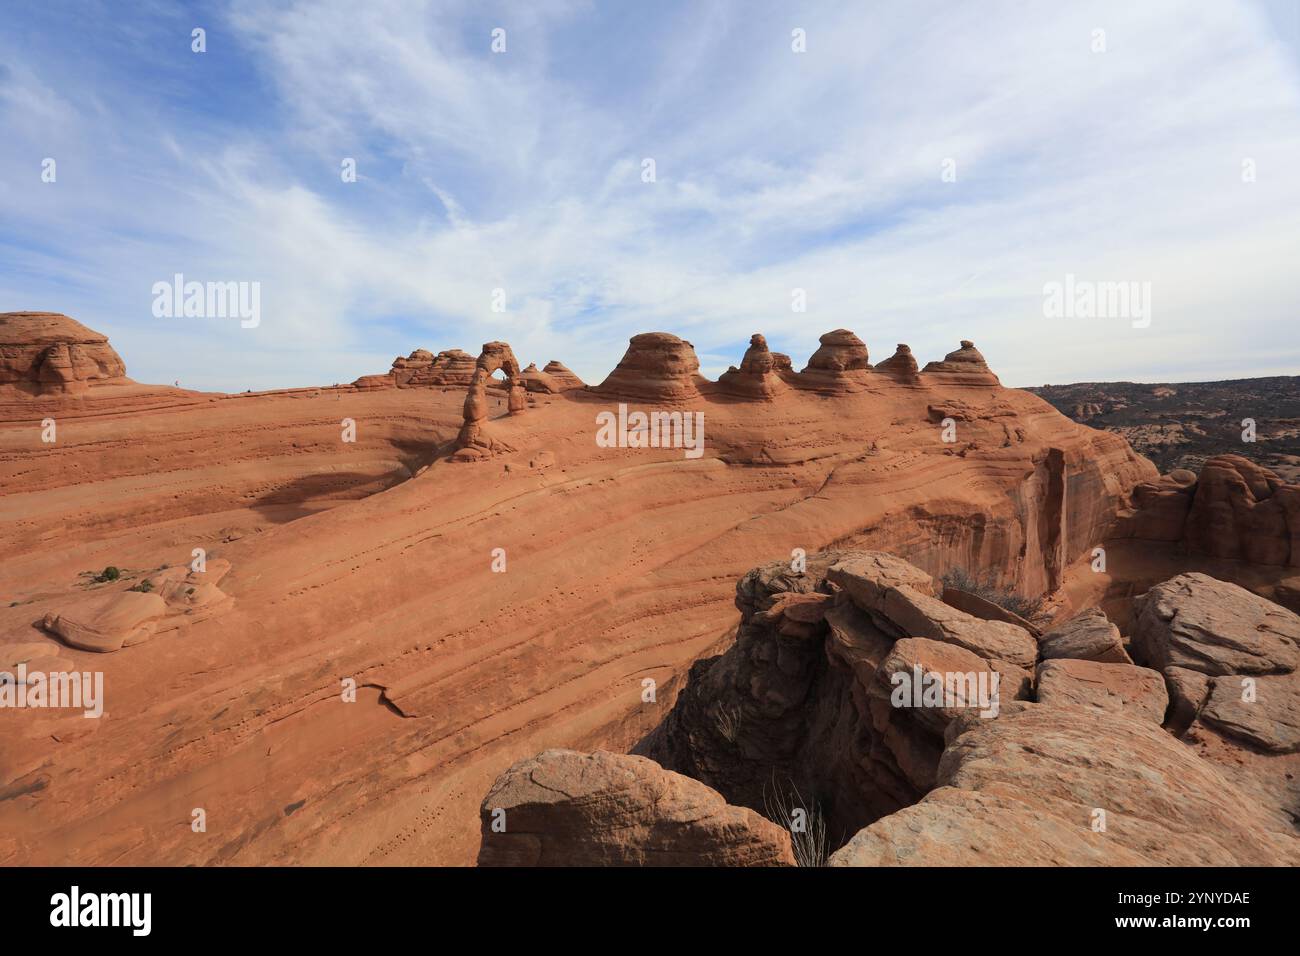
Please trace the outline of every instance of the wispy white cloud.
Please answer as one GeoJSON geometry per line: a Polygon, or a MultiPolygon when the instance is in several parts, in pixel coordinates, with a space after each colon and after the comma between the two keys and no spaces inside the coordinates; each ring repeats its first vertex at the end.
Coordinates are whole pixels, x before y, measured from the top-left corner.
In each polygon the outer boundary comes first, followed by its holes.
{"type": "Polygon", "coordinates": [[[1300,93],[1295,44],[1274,8],[1249,3],[793,5],[712,3],[637,9],[625,5],[420,3],[269,4],[240,0],[215,19],[179,16],[123,25],[102,51],[75,33],[41,29],[42,44],[0,40],[0,121],[11,134],[1,149],[0,297],[7,307],[63,309],[112,335],[137,377],[228,389],[328,382],[382,370],[395,353],[508,339],[525,361],[558,358],[599,381],[634,332],[666,328],[692,339],[712,374],[737,361],[751,332],[762,331],[801,365],[824,330],[853,327],[880,358],[904,340],[926,359],[973,337],[1008,383],[1117,378],[1177,379],[1297,372],[1300,238],[1300,93]],[[220,320],[158,320],[149,315],[149,287],[178,271],[194,278],[261,280],[264,322],[254,331],[220,320]],[[1046,320],[1041,287],[1065,276],[1152,282],[1154,317],[1146,330],[1120,320],[1046,320]],[[153,67],[172,84],[162,89],[141,80],[120,53],[175,48],[153,67]],[[207,26],[209,54],[189,53],[189,19],[207,26]],[[39,160],[59,156],[59,183],[39,183],[39,160]],[[340,182],[342,158],[358,159],[358,183],[340,182]],[[490,53],[490,30],[507,29],[507,53],[490,53]],[[807,30],[807,53],[790,51],[792,28],[807,30]],[[807,290],[808,312],[790,311],[793,288],[807,290]],[[491,311],[493,289],[505,289],[508,312],[491,311]],[[643,158],[655,159],[657,182],[641,181],[643,158]],[[1106,52],[1092,52],[1094,29],[1105,30],[1106,52]],[[944,160],[955,161],[956,182],[940,179],[944,160]],[[1255,162],[1256,182],[1241,181],[1245,159],[1255,162]]]}

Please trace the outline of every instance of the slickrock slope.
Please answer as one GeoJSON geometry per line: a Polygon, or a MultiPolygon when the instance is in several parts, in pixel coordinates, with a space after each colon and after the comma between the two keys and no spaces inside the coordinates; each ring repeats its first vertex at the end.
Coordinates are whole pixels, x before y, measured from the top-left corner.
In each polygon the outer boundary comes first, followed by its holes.
{"type": "Polygon", "coordinates": [[[125,381],[125,365],[104,336],[89,329],[64,314],[44,312],[0,313],[0,399],[13,392],[35,395],[83,395],[91,382],[125,381]]]}
{"type": "Polygon", "coordinates": [[[1074,424],[1028,393],[922,375],[914,385],[862,368],[863,388],[833,395],[794,386],[772,402],[738,398],[693,372],[693,351],[677,337],[650,336],[658,364],[636,361],[612,376],[616,394],[582,389],[542,395],[510,416],[509,395],[488,387],[484,422],[507,451],[471,461],[451,461],[467,394],[435,388],[327,389],[223,397],[141,385],[93,385],[84,398],[0,402],[0,649],[55,643],[59,657],[105,674],[106,715],[97,721],[55,711],[0,710],[0,863],[472,863],[478,850],[477,808],[493,780],[516,761],[551,748],[626,750],[665,718],[692,661],[721,649],[735,625],[734,581],[755,565],[832,547],[890,549],[933,574],[958,566],[1033,596],[1054,586],[1061,570],[1104,538],[1120,498],[1155,472],[1118,438],[1074,424]],[[211,613],[166,612],[149,640],[104,654],[71,647],[41,625],[47,614],[75,613],[85,597],[128,590],[162,569],[187,568],[197,547],[231,564],[211,613]],[[601,447],[595,417],[620,403],[705,415],[703,455],[689,459],[681,447],[601,447]],[[59,440],[42,443],[40,421],[55,408],[59,440]],[[931,408],[959,412],[951,443],[931,408]],[[120,580],[96,583],[84,574],[118,566],[120,580]],[[205,833],[189,826],[198,807],[208,812],[205,833]],[[343,418],[354,420],[356,442],[343,441],[343,418]]]}
{"type": "Polygon", "coordinates": [[[582,754],[565,750],[551,750],[513,765],[495,784],[481,805],[482,842],[478,860],[479,866],[765,866],[794,865],[789,833],[752,810],[727,805],[719,795],[697,781],[666,771],[645,758],[604,752],[582,754]]]}

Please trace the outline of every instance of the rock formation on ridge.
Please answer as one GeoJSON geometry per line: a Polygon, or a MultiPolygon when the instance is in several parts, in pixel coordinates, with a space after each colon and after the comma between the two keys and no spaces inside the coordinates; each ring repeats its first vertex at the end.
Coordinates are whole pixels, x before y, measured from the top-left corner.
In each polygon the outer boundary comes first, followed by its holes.
{"type": "Polygon", "coordinates": [[[989,368],[983,356],[970,340],[962,340],[959,349],[947,354],[943,360],[929,362],[923,369],[924,374],[940,377],[947,383],[955,385],[999,385],[1000,381],[989,368]]]}
{"type": "Polygon", "coordinates": [[[721,390],[744,397],[771,400],[788,389],[776,368],[776,357],[769,351],[765,337],[755,332],[751,337],[750,344],[743,357],[739,368],[732,367],[718,378],[718,385],[721,390]]]}
{"type": "Polygon", "coordinates": [[[800,372],[797,381],[800,386],[833,393],[856,390],[869,382],[871,366],[866,346],[854,333],[846,329],[838,329],[821,335],[819,347],[809,359],[807,366],[800,372]]]}
{"type": "Polygon", "coordinates": [[[84,394],[91,383],[108,383],[126,380],[124,363],[105,336],[60,313],[36,312],[0,313],[0,388],[12,387],[31,395],[75,396],[84,394]]]}
{"type": "Polygon", "coordinates": [[[903,343],[899,343],[894,354],[889,358],[875,366],[876,372],[896,379],[901,382],[916,384],[920,383],[920,375],[918,365],[909,346],[903,343]]]}
{"type": "Polygon", "coordinates": [[[543,367],[542,372],[547,375],[558,391],[567,391],[586,387],[585,383],[574,373],[562,363],[553,359],[543,367]]]}
{"type": "Polygon", "coordinates": [[[699,362],[692,344],[670,333],[654,332],[635,335],[630,340],[628,349],[616,367],[594,391],[610,398],[673,404],[699,398],[700,386],[708,382],[699,373],[699,362]]]}

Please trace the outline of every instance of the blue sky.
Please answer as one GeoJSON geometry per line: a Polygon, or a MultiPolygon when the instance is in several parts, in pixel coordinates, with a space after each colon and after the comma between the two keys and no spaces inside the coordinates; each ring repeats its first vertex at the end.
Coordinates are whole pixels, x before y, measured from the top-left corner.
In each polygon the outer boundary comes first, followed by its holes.
{"type": "Polygon", "coordinates": [[[1175,381],[1300,372],[1300,5],[1295,0],[1113,3],[741,3],[217,2],[190,4],[6,0],[0,35],[0,310],[60,310],[109,335],[136,379],[223,390],[332,383],[386,370],[395,355],[508,340],[523,362],[557,359],[599,382],[636,331],[669,330],[693,341],[708,375],[737,363],[753,331],[803,365],[822,331],[851,327],[881,360],[902,340],[925,362],[972,337],[1008,385],[1115,379],[1175,381]],[[260,282],[263,318],[255,330],[227,318],[155,318],[151,286],[179,272],[189,280],[260,282]],[[1152,322],[1044,317],[1043,286],[1070,273],[1084,280],[1151,282],[1152,322]],[[343,158],[356,158],[358,182],[341,181],[343,158]],[[207,53],[191,52],[193,28],[206,29],[207,53]],[[44,158],[57,160],[57,181],[40,181],[44,158]],[[806,290],[807,312],[790,309],[794,288],[806,290]],[[491,52],[491,32],[506,30],[506,52],[491,52]],[[790,49],[793,29],[806,31],[806,53],[790,49]],[[656,182],[642,182],[643,159],[655,159],[656,182]],[[506,312],[491,309],[496,288],[505,290],[506,312]],[[951,158],[957,181],[940,175],[951,158]]]}

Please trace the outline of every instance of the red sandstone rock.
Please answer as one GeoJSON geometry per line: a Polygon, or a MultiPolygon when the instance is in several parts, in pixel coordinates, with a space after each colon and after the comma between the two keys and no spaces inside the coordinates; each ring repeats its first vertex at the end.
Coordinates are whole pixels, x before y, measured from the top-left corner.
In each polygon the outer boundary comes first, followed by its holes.
{"type": "Polygon", "coordinates": [[[692,344],[669,333],[655,332],[632,336],[627,350],[615,369],[594,391],[607,397],[664,403],[678,403],[698,398],[700,386],[708,382],[699,373],[699,362],[692,344]]]}
{"type": "Polygon", "coordinates": [[[440,351],[436,356],[424,349],[416,349],[406,358],[399,358],[394,361],[391,373],[398,387],[420,387],[424,386],[463,387],[468,385],[472,379],[476,364],[474,357],[460,349],[440,351]]]}
{"type": "Polygon", "coordinates": [[[1200,573],[1182,574],[1152,589],[1138,602],[1138,615],[1132,640],[1134,655],[1139,662],[1155,668],[1182,667],[1210,675],[1235,674],[1262,674],[1294,671],[1300,662],[1300,616],[1241,588],[1200,573]]]}
{"type": "Polygon", "coordinates": [[[930,362],[923,369],[924,374],[939,377],[947,383],[957,385],[1000,385],[999,381],[989,368],[984,358],[971,341],[962,339],[960,349],[947,354],[943,360],[930,362]]]}
{"type": "Polygon", "coordinates": [[[1041,639],[1041,656],[1045,659],[1066,658],[1111,663],[1133,664],[1124,647],[1120,631],[1099,608],[1092,608],[1051,629],[1041,639]]]}
{"type": "Polygon", "coordinates": [[[830,861],[832,866],[1053,865],[1296,865],[1300,860],[1300,843],[1284,813],[1264,807],[1193,750],[1150,722],[1099,710],[1082,719],[1078,708],[1020,703],[994,721],[972,720],[954,722],[938,773],[937,788],[917,804],[886,817],[857,833],[830,861]]]}
{"type": "Polygon", "coordinates": [[[1157,479],[1137,485],[1131,493],[1130,506],[1119,518],[1113,536],[1163,541],[1179,541],[1183,539],[1186,524],[1196,487],[1196,475],[1190,471],[1179,469],[1157,479]]]}
{"type": "Polygon", "coordinates": [[[550,360],[542,370],[549,378],[559,392],[585,388],[585,383],[562,363],[557,360],[550,360]]]}
{"type": "Polygon", "coordinates": [[[505,376],[505,383],[508,390],[508,414],[515,417],[525,410],[525,391],[518,362],[508,344],[500,341],[485,343],[476,363],[475,370],[466,394],[463,409],[463,423],[456,442],[456,449],[451,458],[455,461],[472,461],[513,451],[513,447],[495,435],[488,421],[488,403],[486,390],[494,372],[501,371],[505,376]]]}
{"type": "Polygon", "coordinates": [[[516,763],[497,780],[481,805],[481,845],[477,862],[482,866],[794,866],[789,833],[752,810],[728,805],[719,794],[691,778],[667,771],[643,757],[601,752],[587,754],[566,750],[550,750],[516,763]]]}
{"type": "Polygon", "coordinates": [[[59,611],[46,613],[41,625],[48,631],[59,636],[69,646],[82,650],[110,652],[147,640],[153,633],[167,609],[164,599],[156,594],[131,591],[121,591],[93,597],[59,611]]]}
{"type": "MultiPolygon", "coordinates": [[[[787,559],[769,578],[812,593],[817,549],[839,542],[895,551],[932,573],[959,564],[1037,594],[1049,589],[1048,560],[1080,558],[1101,539],[1118,498],[1154,472],[1117,437],[1078,426],[1016,389],[962,390],[975,449],[964,458],[939,454],[924,409],[952,399],[941,381],[904,388],[874,374],[870,391],[829,395],[792,388],[779,402],[709,401],[706,458],[686,463],[678,452],[634,454],[593,443],[593,412],[610,404],[585,393],[508,418],[504,393],[486,395],[487,424],[519,453],[483,467],[453,466],[438,456],[462,427],[464,393],[436,389],[304,390],[225,396],[133,386],[91,389],[52,447],[41,446],[29,395],[0,411],[0,471],[8,494],[0,496],[0,585],[19,606],[0,605],[0,644],[34,641],[33,623],[78,601],[77,571],[109,564],[146,569],[189,560],[191,547],[225,548],[235,565],[217,618],[170,608],[149,643],[94,659],[105,671],[113,720],[99,722],[92,743],[60,736],[54,787],[0,802],[0,863],[96,863],[471,863],[478,846],[477,803],[504,766],[553,745],[623,747],[655,726],[693,661],[718,653],[719,637],[734,625],[733,582],[758,560],[787,559]],[[176,796],[199,780],[224,817],[206,836],[175,825],[176,796]],[[641,674],[659,681],[659,704],[641,703],[641,674]],[[489,562],[494,548],[509,550],[509,573],[493,575],[489,562]],[[340,703],[339,680],[356,677],[358,702],[340,703]],[[357,420],[357,443],[340,443],[339,420],[357,420]],[[808,549],[808,574],[790,570],[793,548],[808,549]],[[1049,449],[1059,449],[1059,468],[1042,465],[1049,449]]],[[[756,693],[742,720],[773,728],[769,738],[734,735],[729,750],[794,748],[789,771],[806,796],[854,809],[863,825],[922,796],[874,736],[869,713],[851,701],[857,681],[841,654],[863,672],[896,641],[849,602],[826,611],[821,639],[789,635],[819,626],[813,601],[788,603],[778,626],[754,625],[746,638],[756,693]],[[827,795],[804,786],[815,762],[827,795]],[[806,720],[825,733],[821,744],[796,729],[806,720]],[[845,693],[808,693],[834,679],[845,693]]],[[[6,736],[2,789],[51,760],[49,734],[6,736]]],[[[756,761],[747,765],[758,809],[773,777],[756,761]]]]}
{"type": "Polygon", "coordinates": [[[1171,706],[1166,716],[1165,727],[1174,735],[1180,737],[1189,729],[1199,714],[1209,695],[1214,680],[1200,672],[1179,667],[1171,666],[1164,668],[1163,674],[1171,706]]]}
{"type": "Polygon", "coordinates": [[[792,574],[788,564],[776,563],[753,569],[738,582],[736,603],[742,614],[735,645],[715,661],[698,663],[667,720],[639,746],[637,751],[715,787],[731,802],[763,809],[774,780],[797,792],[827,795],[830,828],[852,832],[876,817],[912,803],[933,784],[944,743],[943,730],[956,714],[972,709],[994,718],[1005,703],[1030,692],[1032,674],[1003,660],[989,660],[950,641],[914,637],[886,610],[892,596],[904,591],[934,603],[949,630],[987,625],[922,593],[936,586],[928,573],[883,552],[827,552],[808,555],[805,571],[792,574]],[[938,675],[939,685],[963,696],[935,701],[925,695],[926,675],[938,675]],[[728,734],[719,729],[718,713],[738,714],[728,734]],[[971,706],[971,692],[989,695],[971,706]],[[915,685],[921,706],[912,693],[894,698],[915,685]]]}
{"type": "Polygon", "coordinates": [[[373,391],[398,387],[391,374],[389,375],[371,375],[361,376],[352,383],[353,388],[362,391],[373,391]]]}
{"type": "Polygon", "coordinates": [[[719,378],[718,383],[721,390],[744,397],[770,401],[785,393],[787,387],[777,370],[774,354],[769,351],[765,338],[760,334],[754,334],[746,351],[739,368],[732,367],[719,378]]]}
{"type": "Polygon", "coordinates": [[[1221,455],[1208,460],[1202,468],[1186,525],[1186,539],[1189,550],[1222,558],[1236,558],[1260,564],[1300,566],[1295,529],[1300,523],[1300,486],[1285,486],[1275,473],[1237,455],[1221,455]]]}
{"type": "Polygon", "coordinates": [[[1037,685],[1038,702],[1055,706],[1078,706],[1122,713],[1158,724],[1163,723],[1168,705],[1168,695],[1163,677],[1159,672],[1127,663],[1105,663],[1096,661],[1064,658],[1044,661],[1038,668],[1037,685]]]}
{"type": "Polygon", "coordinates": [[[549,394],[557,393],[560,389],[555,381],[549,374],[539,370],[534,363],[529,365],[521,372],[520,377],[526,391],[534,393],[549,394]]]}
{"type": "Polygon", "coordinates": [[[1251,677],[1216,677],[1206,702],[1196,716],[1203,722],[1221,733],[1253,745],[1269,753],[1287,754],[1300,752],[1300,675],[1291,673],[1283,675],[1251,677]]]}
{"type": "Polygon", "coordinates": [[[1041,639],[1041,633],[1038,627],[1029,621],[991,601],[970,592],[955,588],[944,586],[941,598],[945,603],[966,613],[984,620],[1002,621],[1022,628],[1037,639],[1041,639]]]}
{"type": "Polygon", "coordinates": [[[0,312],[0,388],[10,387],[35,395],[83,395],[90,384],[125,380],[125,366],[104,335],[91,330],[65,315],[41,312],[0,312]]]}
{"type": "Polygon", "coordinates": [[[906,384],[920,384],[920,375],[918,365],[908,345],[899,342],[895,354],[875,366],[876,372],[890,377],[906,384]]]}
{"type": "Polygon", "coordinates": [[[880,602],[869,608],[883,615],[899,629],[901,633],[943,641],[965,648],[986,659],[1004,660],[1023,668],[1033,667],[1038,655],[1038,645],[1033,636],[1021,627],[1001,621],[984,621],[906,586],[888,590],[880,602]]]}
{"type": "Polygon", "coordinates": [[[873,725],[903,774],[923,792],[934,786],[939,760],[944,748],[944,732],[953,720],[967,711],[993,720],[1001,711],[1001,680],[993,681],[996,671],[987,661],[955,645],[921,638],[904,638],[896,642],[880,664],[866,692],[873,725]],[[940,706],[930,706],[926,700],[927,680],[929,689],[945,688],[940,706]],[[913,693],[917,673],[922,675],[919,688],[913,693]]]}
{"type": "Polygon", "coordinates": [[[837,329],[820,336],[820,345],[810,358],[808,364],[794,380],[798,386],[833,393],[848,392],[857,390],[869,384],[871,367],[866,346],[854,333],[846,329],[837,329]]]}

